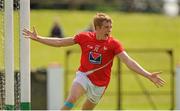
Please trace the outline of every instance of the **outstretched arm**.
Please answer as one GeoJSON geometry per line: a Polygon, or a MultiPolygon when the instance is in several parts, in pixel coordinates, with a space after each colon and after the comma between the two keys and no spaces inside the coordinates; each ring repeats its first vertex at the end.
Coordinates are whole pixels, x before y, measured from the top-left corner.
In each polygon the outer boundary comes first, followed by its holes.
{"type": "Polygon", "coordinates": [[[147,78],[154,83],[157,87],[162,86],[165,84],[165,80],[164,80],[158,75],[162,72],[155,72],[151,73],[147,71],[142,67],[134,60],[130,57],[129,58],[128,54],[124,51],[122,52],[121,53],[117,55],[122,61],[124,63],[128,66],[127,67],[139,74],[140,74],[145,77],[147,78]]]}
{"type": "Polygon", "coordinates": [[[24,29],[23,32],[23,36],[24,34],[26,38],[30,38],[31,39],[47,45],[57,47],[68,46],[76,44],[74,41],[74,38],[73,37],[61,38],[55,38],[49,37],[51,38],[45,37],[43,37],[38,35],[36,30],[34,26],[33,29],[33,31],[27,30],[29,29],[24,29]]]}

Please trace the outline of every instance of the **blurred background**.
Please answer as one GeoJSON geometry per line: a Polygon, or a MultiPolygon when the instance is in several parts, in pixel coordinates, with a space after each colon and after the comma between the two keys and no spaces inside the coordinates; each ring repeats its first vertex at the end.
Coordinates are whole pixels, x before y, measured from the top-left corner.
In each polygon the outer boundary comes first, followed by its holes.
{"type": "MultiPolygon", "coordinates": [[[[170,110],[177,109],[177,99],[176,86],[179,87],[176,83],[176,70],[179,63],[180,65],[180,15],[180,0],[31,0],[31,27],[35,26],[39,35],[48,37],[52,36],[59,37],[66,37],[73,36],[82,31],[92,31],[91,25],[93,16],[98,12],[104,12],[111,16],[113,20],[113,28],[112,35],[120,41],[121,41],[129,55],[133,58],[148,71],[163,71],[161,75],[167,82],[165,86],[161,88],[157,88],[149,81],[131,71],[115,57],[110,84],[108,87],[106,92],[102,99],[95,109],[100,110],[114,110],[118,109],[131,110],[170,110]]],[[[40,110],[49,109],[58,109],[56,108],[49,108],[49,104],[59,104],[59,108],[62,105],[64,100],[67,96],[77,69],[80,63],[80,47],[76,45],[70,47],[58,48],[51,47],[32,41],[31,42],[31,77],[32,109],[40,110]],[[59,76],[52,77],[51,81],[57,81],[52,85],[51,83],[50,87],[54,87],[54,92],[59,91],[62,95],[59,99],[59,95],[53,94],[48,91],[49,78],[48,74],[54,69],[56,69],[59,76]],[[49,96],[53,98],[57,98],[57,100],[51,100],[50,102],[49,96]]],[[[80,109],[84,100],[84,96],[75,105],[74,109],[80,109]]],[[[18,60],[19,54],[15,52],[15,66],[18,71],[19,65],[18,60]]],[[[19,30],[18,25],[16,25],[15,40],[18,43],[19,30]]],[[[16,24],[19,24],[19,17],[18,13],[15,13],[16,24]]],[[[15,7],[18,7],[19,1],[15,0],[15,7]]],[[[15,45],[15,50],[19,51],[19,46],[15,45]]]]}
{"type": "MultiPolygon", "coordinates": [[[[85,0],[75,0],[77,1],[71,0],[31,0],[31,8],[34,9],[66,9],[85,10],[91,10],[98,11],[96,10],[103,11],[117,11],[132,12],[136,12],[155,13],[162,13],[164,10],[164,4],[165,6],[167,2],[168,3],[172,5],[174,2],[174,8],[178,8],[179,4],[180,4],[178,0],[97,0],[89,0],[91,1],[85,0]]],[[[178,11],[179,13],[179,9],[177,9],[178,11]]]]}
{"type": "MultiPolygon", "coordinates": [[[[180,10],[180,0],[31,0],[31,26],[35,25],[39,33],[44,36],[50,36],[55,22],[59,25],[64,37],[72,36],[82,31],[87,31],[94,15],[98,12],[104,12],[110,15],[113,20],[113,30],[112,35],[121,41],[130,55],[136,60],[146,69],[150,71],[163,71],[162,77],[168,82],[163,88],[157,88],[143,77],[135,76],[135,74],[124,66],[121,62],[116,59],[113,65],[112,78],[109,86],[104,96],[95,109],[136,109],[134,110],[143,109],[157,109],[168,110],[175,109],[176,104],[175,85],[175,75],[176,65],[180,60],[180,54],[179,50],[180,46],[180,16],[179,18],[180,10]]],[[[48,78],[44,75],[50,63],[54,62],[61,65],[61,67],[64,71],[65,84],[64,85],[64,98],[66,98],[73,79],[75,76],[75,72],[79,66],[80,54],[80,50],[79,46],[75,46],[64,48],[54,48],[37,43],[32,41],[31,50],[32,55],[31,56],[32,68],[38,71],[43,72],[41,76],[45,76],[45,79],[39,83],[32,81],[32,84],[42,84],[42,86],[36,87],[37,85],[32,86],[32,107],[35,109],[42,109],[47,108],[47,100],[45,92],[46,89],[45,84],[48,78]]],[[[80,102],[78,101],[74,109],[80,109],[84,99],[83,97],[80,102]]],[[[33,74],[33,78],[39,75],[37,74],[33,74]]],[[[57,83],[56,89],[58,87],[57,83]]]]}

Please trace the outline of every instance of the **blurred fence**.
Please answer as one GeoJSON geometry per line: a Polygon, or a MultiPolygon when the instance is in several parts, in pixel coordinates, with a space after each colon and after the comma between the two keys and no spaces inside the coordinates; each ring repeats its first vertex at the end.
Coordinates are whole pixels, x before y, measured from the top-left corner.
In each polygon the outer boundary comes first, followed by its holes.
{"type": "Polygon", "coordinates": [[[120,67],[119,66],[118,73],[118,78],[120,78],[120,81],[118,81],[119,88],[119,94],[118,109],[144,109],[144,108],[156,110],[160,109],[163,110],[173,110],[175,107],[175,82],[174,61],[174,53],[172,49],[128,49],[127,52],[131,55],[136,58],[138,62],[142,63],[142,66],[145,67],[151,72],[156,71],[162,71],[161,77],[166,80],[167,83],[166,83],[164,87],[159,88],[153,87],[147,84],[146,85],[146,80],[134,74],[125,68],[120,61],[118,63],[120,67]],[[137,97],[139,98],[137,102],[137,97]],[[128,78],[127,80],[124,78],[128,78]]]}
{"type": "MultiPolygon", "coordinates": [[[[47,81],[46,76],[47,72],[45,68],[39,68],[41,69],[36,69],[36,70],[31,72],[31,83],[32,103],[32,110],[36,109],[37,110],[43,110],[47,109],[47,92],[46,83],[47,81]]],[[[19,71],[15,71],[14,80],[15,96],[15,110],[20,110],[20,105],[21,91],[20,84],[21,86],[20,77],[19,71]]],[[[5,107],[5,78],[4,71],[0,71],[0,110],[3,110],[5,107]]]]}

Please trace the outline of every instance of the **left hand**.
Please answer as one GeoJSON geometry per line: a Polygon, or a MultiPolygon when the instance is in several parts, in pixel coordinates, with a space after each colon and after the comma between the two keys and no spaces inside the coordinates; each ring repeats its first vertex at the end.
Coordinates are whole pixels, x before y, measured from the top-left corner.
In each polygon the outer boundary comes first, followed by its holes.
{"type": "Polygon", "coordinates": [[[160,72],[154,72],[152,73],[147,77],[158,87],[160,87],[165,86],[163,85],[167,82],[158,75],[162,73],[160,72]]]}
{"type": "Polygon", "coordinates": [[[25,38],[29,38],[35,40],[39,39],[38,38],[38,35],[36,30],[34,26],[33,28],[33,31],[31,31],[27,29],[24,28],[23,33],[24,36],[25,34],[25,38]]]}

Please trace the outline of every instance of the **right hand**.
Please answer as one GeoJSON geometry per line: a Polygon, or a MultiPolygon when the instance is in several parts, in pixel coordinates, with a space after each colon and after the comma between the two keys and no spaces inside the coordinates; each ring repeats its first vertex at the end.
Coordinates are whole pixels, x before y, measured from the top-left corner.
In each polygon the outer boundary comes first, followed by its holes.
{"type": "Polygon", "coordinates": [[[165,83],[167,82],[158,75],[162,73],[160,72],[155,72],[151,73],[148,77],[157,87],[160,87],[165,85],[165,83]]]}
{"type": "Polygon", "coordinates": [[[29,39],[37,40],[38,38],[38,37],[35,27],[33,27],[33,31],[31,31],[25,28],[23,30],[23,36],[24,34],[26,38],[31,38],[29,39]]]}

